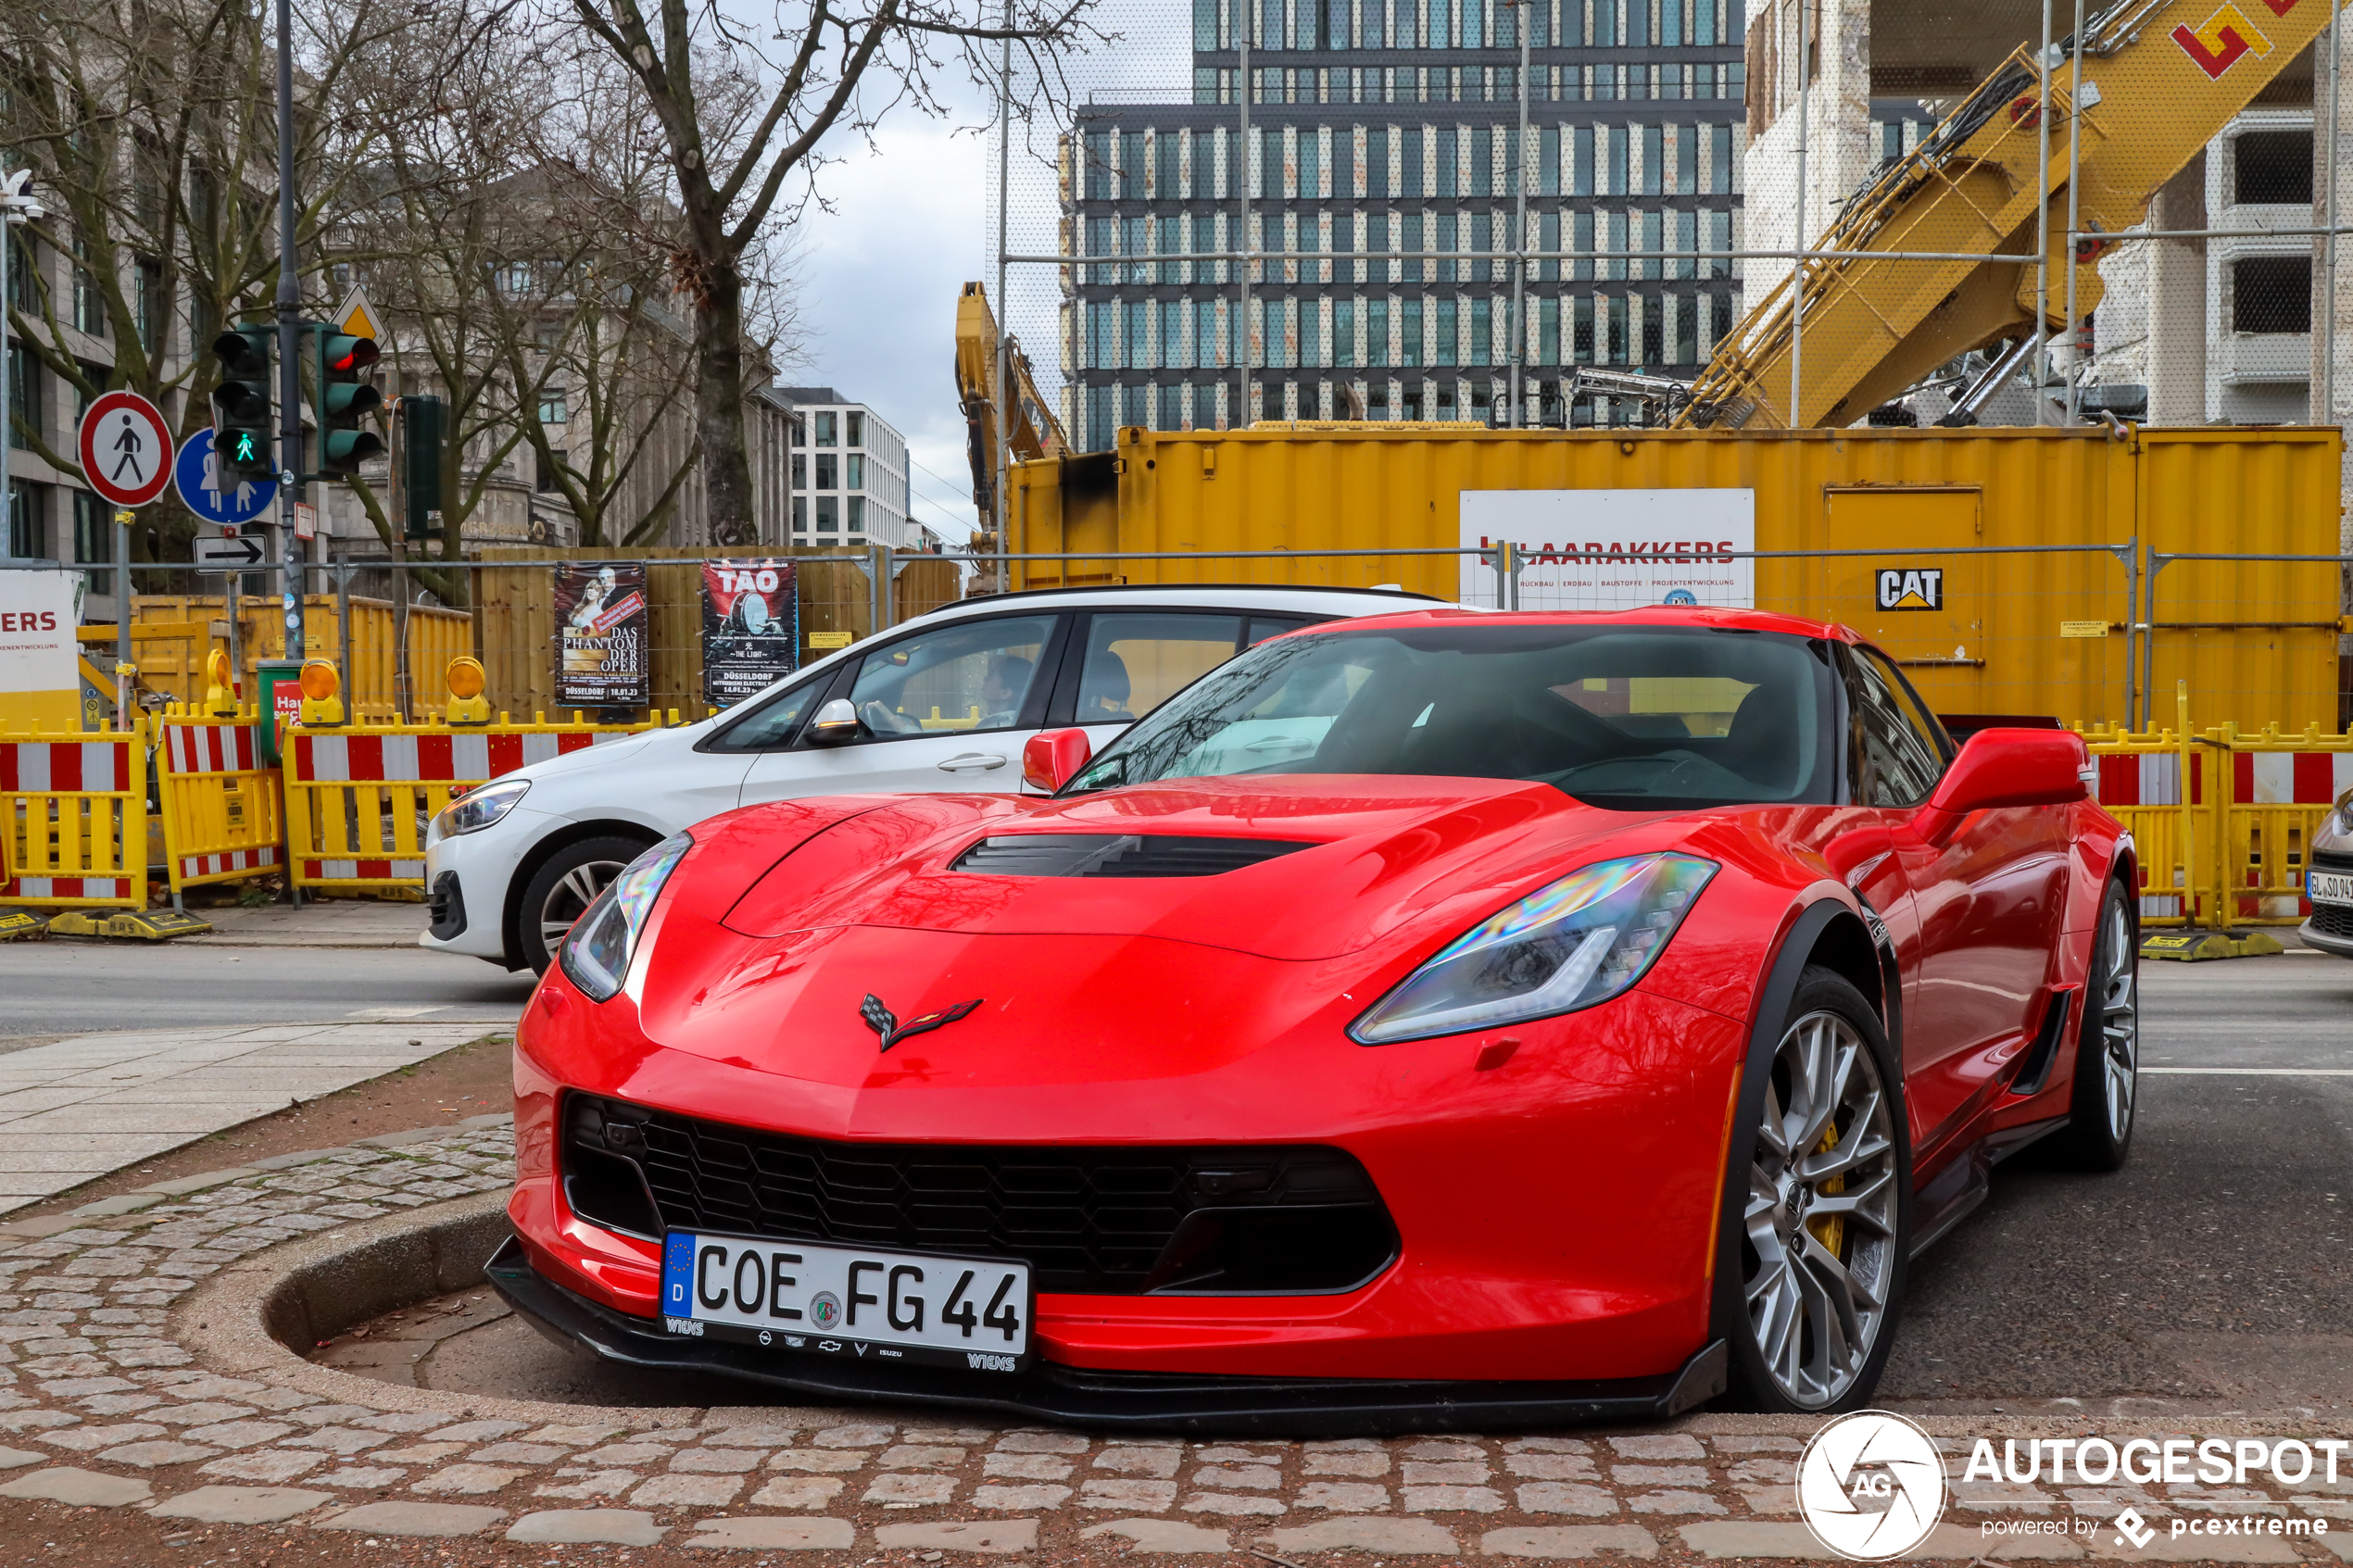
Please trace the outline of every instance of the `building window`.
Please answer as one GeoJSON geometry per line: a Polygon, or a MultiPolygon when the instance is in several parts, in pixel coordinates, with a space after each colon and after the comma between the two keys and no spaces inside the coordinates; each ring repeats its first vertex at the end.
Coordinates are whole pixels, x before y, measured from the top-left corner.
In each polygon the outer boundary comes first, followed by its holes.
{"type": "Polygon", "coordinates": [[[2233,264],[2233,331],[2245,334],[2308,334],[2311,328],[2311,259],[2309,255],[2243,257],[2233,264]]]}
{"type": "Polygon", "coordinates": [[[866,496],[853,495],[845,497],[847,531],[852,537],[851,542],[858,542],[856,536],[864,534],[866,524],[866,496]]]}
{"type": "Polygon", "coordinates": [[[73,244],[77,263],[73,270],[73,323],[78,330],[94,336],[104,336],[106,332],[105,303],[97,274],[78,263],[90,253],[87,239],[78,236],[73,244]]]}
{"type": "Polygon", "coordinates": [[[1088,410],[1087,430],[1083,450],[1108,450],[1114,445],[1115,433],[1112,399],[1113,388],[1108,385],[1097,385],[1087,388],[1088,410]]]}
{"type": "Polygon", "coordinates": [[[1155,428],[1164,431],[1175,431],[1182,428],[1183,419],[1181,408],[1182,387],[1175,384],[1163,384],[1157,389],[1158,408],[1155,428]]]}
{"type": "Polygon", "coordinates": [[[808,530],[808,500],[806,496],[797,495],[791,498],[791,527],[796,533],[805,533],[808,530]]]}
{"type": "Polygon", "coordinates": [[[18,310],[30,314],[38,310],[38,293],[34,272],[35,258],[32,242],[12,231],[7,295],[9,304],[18,310]]]}
{"type": "Polygon", "coordinates": [[[845,471],[843,488],[851,491],[866,489],[866,480],[864,456],[859,453],[847,454],[844,459],[845,471]]]}
{"type": "MultiPolygon", "coordinates": [[[[79,564],[109,563],[113,560],[113,531],[110,510],[97,495],[85,490],[73,491],[74,530],[74,561],[79,564]]],[[[108,572],[89,573],[89,593],[103,595],[112,594],[112,574],[108,572]]]]}
{"type": "Polygon", "coordinates": [[[560,425],[568,422],[567,393],[564,388],[543,390],[539,402],[538,420],[544,425],[560,425]]]}
{"type": "Polygon", "coordinates": [[[1492,299],[1481,295],[1471,302],[1471,337],[1469,361],[1473,366],[1487,366],[1491,362],[1492,299]]]}
{"type": "Polygon", "coordinates": [[[1331,363],[1337,368],[1350,368],[1355,364],[1355,302],[1347,298],[1334,301],[1331,363]]]}
{"type": "Polygon", "coordinates": [[[814,437],[814,445],[818,447],[832,447],[837,445],[837,415],[831,411],[820,411],[813,415],[814,437]]]}
{"type": "Polygon", "coordinates": [[[1449,295],[1436,301],[1435,342],[1432,362],[1440,366],[1453,366],[1458,363],[1458,299],[1449,295]]]}
{"type": "Polygon", "coordinates": [[[1389,300],[1384,297],[1375,297],[1367,301],[1367,346],[1364,363],[1369,367],[1386,367],[1390,363],[1389,335],[1389,300]]]}
{"type": "Polygon", "coordinates": [[[1420,368],[1424,363],[1423,320],[1424,302],[1420,296],[1409,296],[1402,301],[1402,364],[1408,368],[1420,368]]]}
{"type": "Polygon", "coordinates": [[[838,513],[839,498],[832,495],[820,495],[815,498],[816,527],[819,533],[838,533],[838,513]]]}
{"type": "Polygon", "coordinates": [[[11,555],[22,558],[46,558],[48,555],[45,523],[45,487],[13,479],[10,484],[8,521],[11,555]]]}
{"type": "MultiPolygon", "coordinates": [[[[42,418],[41,378],[43,367],[36,356],[21,344],[11,344],[8,348],[8,396],[10,419],[9,441],[12,447],[29,448],[31,443],[27,432],[40,430],[42,418]]],[[[17,551],[20,555],[38,552],[17,551]]]]}
{"type": "Polygon", "coordinates": [[[790,488],[797,491],[807,490],[809,486],[807,482],[808,459],[804,454],[795,452],[790,458],[790,488]]]}
{"type": "Polygon", "coordinates": [[[2314,199],[2314,136],[2310,130],[2246,131],[2235,139],[2233,150],[2235,200],[2242,204],[2311,206],[2314,199]]]}
{"type": "Polygon", "coordinates": [[[141,346],[151,355],[159,355],[166,347],[165,339],[169,325],[169,303],[165,292],[161,262],[143,258],[137,262],[136,325],[141,346]]]}

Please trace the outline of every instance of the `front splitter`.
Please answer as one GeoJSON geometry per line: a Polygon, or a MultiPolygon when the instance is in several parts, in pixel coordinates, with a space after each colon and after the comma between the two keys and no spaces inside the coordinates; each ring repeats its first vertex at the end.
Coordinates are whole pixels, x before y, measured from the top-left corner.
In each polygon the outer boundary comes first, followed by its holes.
{"type": "Polygon", "coordinates": [[[533,1269],[520,1242],[510,1236],[484,1267],[486,1280],[531,1324],[560,1344],[581,1346],[615,1363],[725,1375],[823,1399],[856,1399],[993,1411],[1109,1430],[1312,1437],[1656,1422],[1678,1415],[1725,1391],[1728,1351],[1720,1340],[1705,1345],[1676,1373],[1641,1378],[1578,1382],[1290,1379],[1107,1372],[1039,1361],[1022,1374],[998,1374],[834,1360],[669,1335],[548,1281],[533,1269]]]}

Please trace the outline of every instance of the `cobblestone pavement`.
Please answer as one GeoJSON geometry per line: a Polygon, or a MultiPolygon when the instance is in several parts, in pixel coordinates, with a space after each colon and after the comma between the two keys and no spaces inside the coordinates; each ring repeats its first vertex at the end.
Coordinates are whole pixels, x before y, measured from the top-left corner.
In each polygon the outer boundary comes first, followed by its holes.
{"type": "MultiPolygon", "coordinates": [[[[1795,1518],[1793,1478],[1802,1426],[1710,1414],[1659,1431],[1305,1442],[1115,1438],[874,1408],[646,1411],[543,1406],[540,1419],[478,1419],[459,1395],[393,1388],[294,1361],[284,1378],[217,1374],[172,1337],[170,1311],[209,1273],[280,1242],[504,1185],[510,1173],[510,1134],[489,1117],[478,1124],[274,1160],[274,1168],[176,1181],[138,1212],[0,1228],[0,1496],[82,1507],[125,1507],[209,1524],[338,1532],[359,1544],[400,1536],[488,1537],[516,1543],[749,1549],[844,1556],[1033,1553],[1061,1561],[1262,1550],[1296,1562],[1449,1556],[1529,1559],[1825,1557],[1795,1518]]],[[[2070,1488],[1958,1478],[1968,1444],[1945,1440],[1957,1500],[1924,1556],[2353,1562],[2353,1465],[2339,1485],[2070,1488]],[[2108,1522],[2130,1504],[2159,1528],[2145,1554],[2126,1547],[2108,1522]],[[2228,1535],[2175,1538],[2166,1521],[2242,1521],[2228,1535]],[[2272,1522],[2329,1525],[2323,1537],[2271,1536],[2272,1522]]],[[[2191,1429],[2101,1423],[2111,1439],[2191,1429]]]]}
{"type": "Polygon", "coordinates": [[[476,1023],[359,1023],[127,1030],[71,1037],[0,1056],[0,1214],[226,1128],[409,1066],[486,1033],[476,1023]]]}

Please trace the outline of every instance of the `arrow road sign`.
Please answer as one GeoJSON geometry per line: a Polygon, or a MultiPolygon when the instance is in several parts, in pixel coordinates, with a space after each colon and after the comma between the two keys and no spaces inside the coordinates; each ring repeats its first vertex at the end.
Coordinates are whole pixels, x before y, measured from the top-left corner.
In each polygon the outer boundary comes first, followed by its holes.
{"type": "Polygon", "coordinates": [[[81,420],[78,445],[85,481],[101,497],[118,507],[137,508],[157,499],[170,480],[172,443],[163,418],[151,402],[134,393],[117,389],[94,399],[81,420]]]}
{"type": "Polygon", "coordinates": [[[199,572],[226,573],[260,567],[266,563],[267,554],[264,540],[254,536],[198,536],[194,542],[194,562],[199,572]]]}
{"type": "Polygon", "coordinates": [[[275,497],[275,480],[248,481],[233,475],[222,476],[215,458],[214,432],[208,427],[197,430],[182,446],[173,468],[173,482],[185,506],[199,518],[213,523],[235,526],[261,517],[275,497]]]}

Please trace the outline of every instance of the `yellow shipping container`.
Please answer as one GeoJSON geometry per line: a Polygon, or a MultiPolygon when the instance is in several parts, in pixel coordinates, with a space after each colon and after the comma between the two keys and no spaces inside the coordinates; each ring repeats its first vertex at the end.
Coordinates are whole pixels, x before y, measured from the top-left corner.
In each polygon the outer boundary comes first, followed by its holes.
{"type": "Polygon", "coordinates": [[[1101,559],[1015,563],[1013,588],[1093,582],[1391,583],[1464,602],[1493,604],[1492,571],[1439,555],[1338,556],[1317,552],[1461,549],[1465,492],[1625,491],[1623,528],[1607,540],[1525,542],[1639,553],[1642,541],[1677,541],[1676,491],[1743,492],[1753,505],[1757,607],[1844,621],[1883,644],[1942,712],[2042,714],[2085,723],[2135,720],[2153,671],[2159,694],[2189,678],[2199,719],[2336,729],[2340,576],[2334,562],[2174,562],[2157,571],[2149,652],[2130,646],[2151,554],[2336,555],[2342,436],[2334,428],[1848,430],[1759,433],[1616,430],[1568,433],[1453,427],[1299,426],[1233,432],[1120,432],[1114,451],[1014,466],[1010,487],[1009,549],[1015,555],[1101,554],[1101,559]]]}

